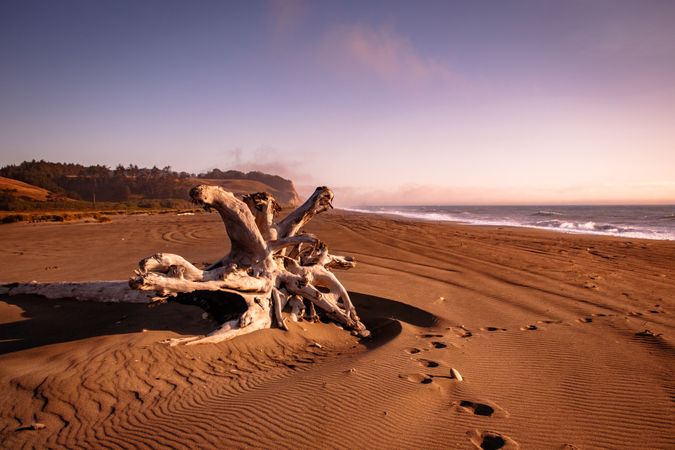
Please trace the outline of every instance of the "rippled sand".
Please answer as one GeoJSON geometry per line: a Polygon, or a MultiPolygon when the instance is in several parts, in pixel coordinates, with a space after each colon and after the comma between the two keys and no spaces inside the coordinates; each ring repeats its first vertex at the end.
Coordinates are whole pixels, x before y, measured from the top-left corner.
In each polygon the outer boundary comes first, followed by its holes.
{"type": "MultiPolygon", "coordinates": [[[[361,342],[333,324],[296,323],[288,333],[278,329],[266,330],[225,343],[190,347],[169,347],[157,342],[164,338],[208,332],[214,327],[197,308],[170,303],[156,307],[52,301],[34,297],[0,298],[0,446],[7,448],[413,448],[499,448],[671,448],[675,440],[674,371],[675,242],[581,236],[523,229],[476,227],[388,219],[353,213],[334,212],[321,216],[310,227],[337,253],[355,255],[358,268],[339,273],[374,338],[361,342]],[[465,378],[461,382],[449,376],[453,367],[465,378]],[[43,430],[24,429],[32,423],[45,424],[43,430]]],[[[107,224],[17,224],[0,226],[0,279],[5,281],[119,279],[129,277],[139,259],[158,251],[178,253],[195,263],[212,262],[228,250],[223,227],[217,215],[175,216],[120,217],[107,224]]]]}

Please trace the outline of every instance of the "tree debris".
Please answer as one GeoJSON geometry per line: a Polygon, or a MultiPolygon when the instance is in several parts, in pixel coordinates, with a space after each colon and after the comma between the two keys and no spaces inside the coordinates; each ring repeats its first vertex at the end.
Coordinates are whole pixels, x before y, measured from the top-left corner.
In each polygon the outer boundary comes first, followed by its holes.
{"type": "Polygon", "coordinates": [[[201,305],[211,318],[222,319],[220,327],[207,335],[167,340],[170,345],[219,342],[273,326],[288,330],[283,311],[286,306],[291,308],[291,321],[300,321],[307,314],[310,320],[318,321],[317,309],[329,318],[362,338],[371,335],[361,321],[347,291],[331,270],[355,267],[354,258],[330,254],[325,244],[312,234],[301,233],[301,229],[315,216],[332,207],[333,192],[326,186],[318,187],[306,202],[278,222],[274,219],[281,208],[269,193],[246,194],[242,199],[218,186],[200,185],[190,191],[191,199],[207,211],[216,210],[221,216],[231,243],[230,252],[203,270],[178,255],[159,252],[140,261],[139,268],[128,282],[112,281],[81,283],[34,283],[5,285],[2,290],[10,295],[23,294],[36,294],[51,298],[74,298],[80,300],[128,302],[161,302],[171,299],[201,305]],[[227,301],[242,305],[235,319],[218,312],[227,301]]]}

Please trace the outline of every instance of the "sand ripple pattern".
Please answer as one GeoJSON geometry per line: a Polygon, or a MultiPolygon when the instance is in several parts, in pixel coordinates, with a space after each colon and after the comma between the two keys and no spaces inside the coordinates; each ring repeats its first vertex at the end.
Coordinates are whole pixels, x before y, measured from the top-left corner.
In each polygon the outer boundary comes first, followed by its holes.
{"type": "MultiPolygon", "coordinates": [[[[308,230],[326,238],[336,253],[357,255],[358,268],[339,274],[351,291],[360,313],[375,335],[373,342],[360,343],[340,329],[321,324],[299,324],[289,333],[271,329],[228,343],[197,347],[169,347],[156,343],[187,321],[207,329],[198,312],[169,308],[154,312],[155,326],[146,334],[133,327],[116,334],[107,331],[75,341],[38,346],[0,356],[0,379],[5,387],[0,398],[0,436],[6,448],[295,448],[472,448],[482,443],[505,448],[672,448],[675,411],[675,319],[672,293],[675,289],[675,243],[646,242],[523,231],[471,228],[334,213],[321,218],[308,230]],[[34,420],[47,426],[39,431],[15,431],[34,420]],[[462,382],[450,376],[452,368],[462,373],[462,382]],[[315,339],[322,348],[309,345],[315,339]]],[[[227,248],[216,216],[121,221],[109,234],[133,241],[129,248],[113,251],[115,260],[164,250],[179,253],[198,263],[221,256],[227,248]]],[[[92,256],[82,249],[55,249],[39,238],[34,246],[21,245],[18,235],[9,237],[4,252],[22,251],[34,261],[75,252],[83,262],[92,256]]],[[[80,228],[81,240],[100,250],[100,244],[80,228]]],[[[107,270],[127,274],[128,267],[110,265],[107,270]]],[[[12,265],[22,257],[3,254],[12,265]]],[[[117,318],[119,309],[99,312],[117,318]]],[[[81,269],[85,263],[76,262],[71,270],[81,269]]]]}

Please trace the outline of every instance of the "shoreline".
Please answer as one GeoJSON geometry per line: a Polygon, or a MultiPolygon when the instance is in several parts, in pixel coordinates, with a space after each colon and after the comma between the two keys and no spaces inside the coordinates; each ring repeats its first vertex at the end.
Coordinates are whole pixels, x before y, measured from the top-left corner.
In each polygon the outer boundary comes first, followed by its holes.
{"type": "Polygon", "coordinates": [[[521,224],[505,221],[501,222],[497,220],[496,221],[475,219],[475,224],[469,220],[463,221],[461,219],[425,217],[418,213],[409,213],[378,211],[370,211],[362,209],[352,208],[341,208],[340,210],[351,213],[362,214],[373,214],[392,219],[399,219],[403,218],[415,221],[428,222],[444,223],[475,227],[495,227],[499,228],[506,227],[517,229],[528,229],[548,231],[565,234],[578,235],[607,236],[620,238],[662,241],[675,241],[675,233],[673,236],[661,237],[650,235],[643,231],[633,232],[618,233],[585,229],[579,229],[560,227],[555,227],[539,226],[531,224],[521,224]]]}

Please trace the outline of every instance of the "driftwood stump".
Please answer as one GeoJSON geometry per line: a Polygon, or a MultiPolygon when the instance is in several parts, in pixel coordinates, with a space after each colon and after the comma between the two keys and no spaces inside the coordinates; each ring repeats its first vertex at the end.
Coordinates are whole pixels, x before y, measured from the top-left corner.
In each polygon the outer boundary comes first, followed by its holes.
{"type": "Polygon", "coordinates": [[[329,254],[326,246],[316,236],[299,232],[314,216],[332,207],[333,192],[327,187],[318,187],[305,203],[276,223],[275,218],[281,208],[269,193],[246,194],[241,200],[220,187],[201,185],[190,190],[191,199],[208,211],[215,210],[220,214],[231,242],[231,250],[228,254],[205,269],[198,268],[179,255],[163,253],[156,254],[139,261],[139,267],[129,281],[104,281],[85,283],[33,283],[4,285],[2,291],[6,294],[36,294],[51,298],[74,298],[80,300],[130,302],[161,302],[171,298],[200,305],[211,312],[227,302],[235,302],[242,307],[237,318],[222,321],[220,327],[207,335],[172,339],[167,342],[173,345],[182,343],[193,344],[225,341],[258,330],[276,326],[288,330],[283,310],[288,307],[291,320],[300,320],[307,315],[313,320],[317,318],[315,310],[320,310],[329,318],[362,337],[370,335],[359,318],[347,291],[334,274],[331,269],[348,269],[355,266],[353,258],[329,254]]]}

